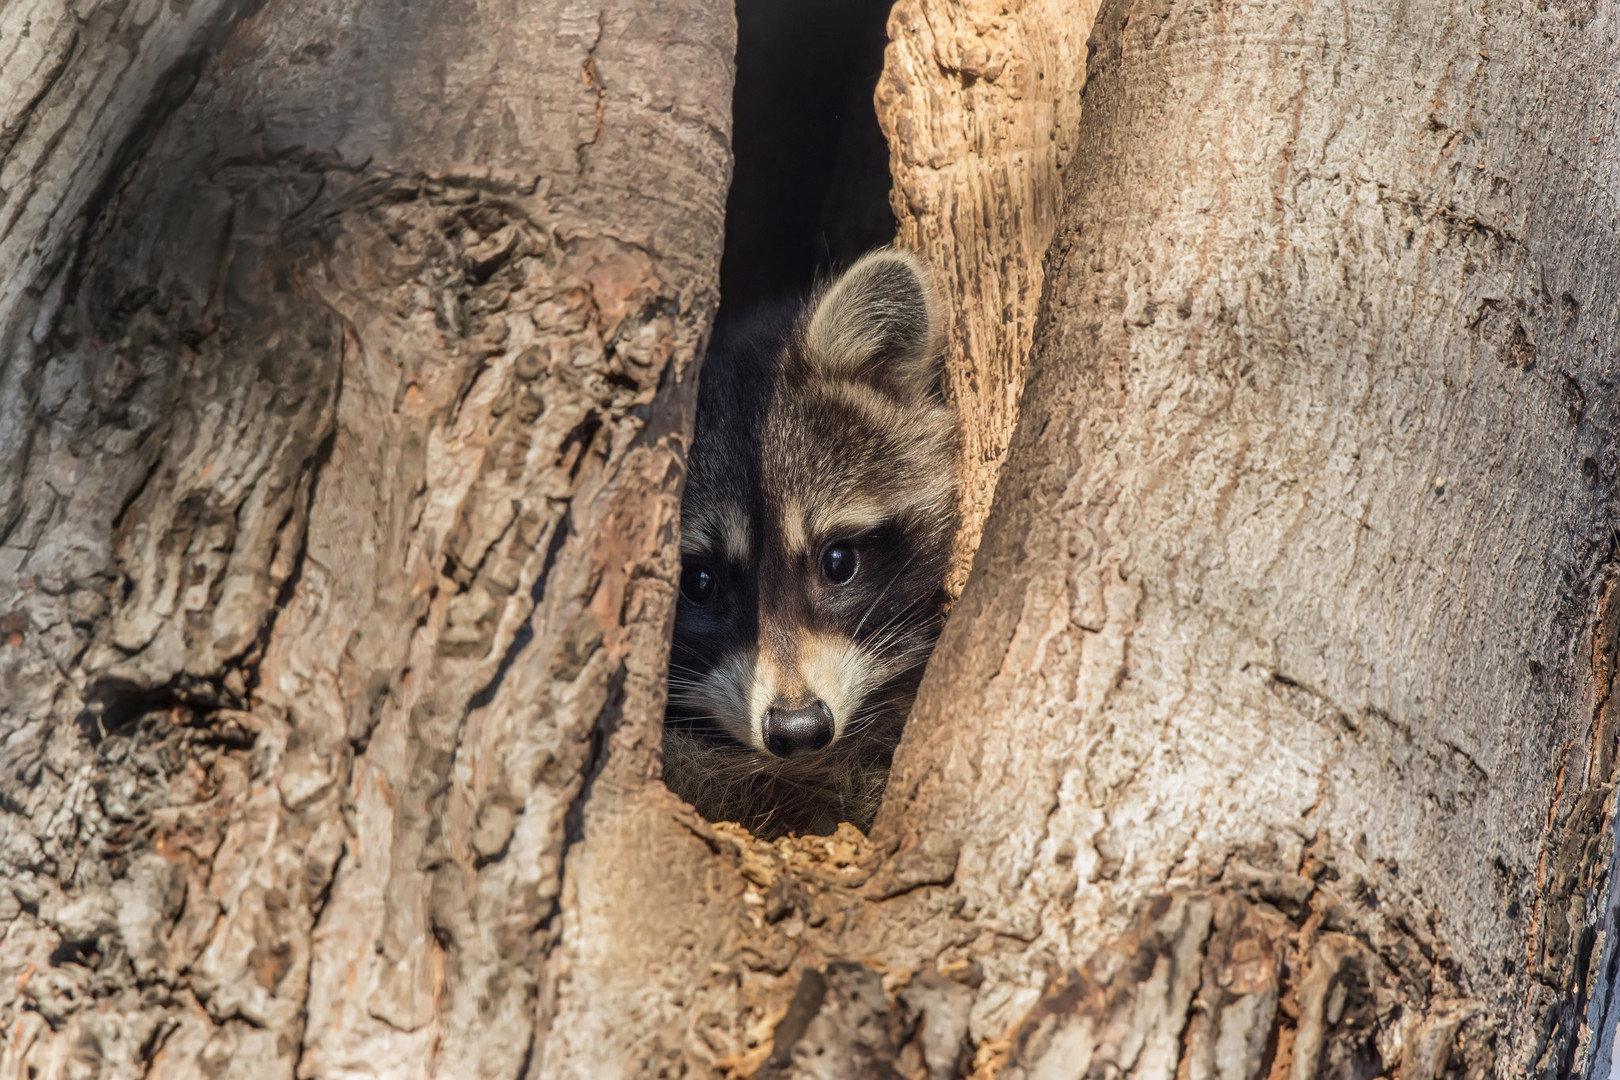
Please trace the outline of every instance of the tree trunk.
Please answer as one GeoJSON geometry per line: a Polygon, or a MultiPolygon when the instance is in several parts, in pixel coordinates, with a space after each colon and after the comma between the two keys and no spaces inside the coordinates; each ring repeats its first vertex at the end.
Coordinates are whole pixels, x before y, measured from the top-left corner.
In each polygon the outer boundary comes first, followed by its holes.
{"type": "Polygon", "coordinates": [[[0,1077],[74,1075],[986,1077],[1553,1077],[1591,1065],[1608,933],[1620,608],[1613,598],[1616,458],[1614,212],[1619,12],[1587,3],[1477,10],[1109,0],[1079,67],[1085,12],[1027,5],[998,15],[923,1],[900,10],[883,101],[906,237],[924,240],[958,320],[952,379],[968,416],[975,491],[989,490],[1028,332],[1031,373],[975,566],[931,666],[874,832],[763,842],[682,808],[655,775],[680,446],[690,420],[690,369],[711,307],[726,156],[729,14],[697,0],[589,8],[301,8],[275,1],[253,13],[191,7],[3,23],[4,140],[5,368],[6,584],[0,1077]],[[999,143],[952,132],[1029,108],[1006,145],[1044,148],[1028,173],[974,172],[999,143]],[[954,172],[920,149],[975,146],[954,172]],[[992,189],[1022,225],[998,234],[992,189]]]}
{"type": "MultiPolygon", "coordinates": [[[[1020,417],[972,576],[932,664],[873,834],[758,844],[734,828],[691,822],[719,862],[670,877],[588,834],[594,900],[639,907],[632,950],[607,929],[572,939],[576,1001],[614,1001],[616,973],[720,939],[710,978],[678,992],[692,1024],[655,1042],[697,1072],[762,1076],[1400,1077],[1561,1075],[1592,1065],[1588,1004],[1605,944],[1616,716],[1609,697],[1620,619],[1611,600],[1616,414],[1606,351],[1618,315],[1612,291],[1613,13],[1559,8],[1484,12],[1116,3],[1099,24],[1020,417]],[[658,895],[657,913],[627,898],[658,895]]],[[[650,1068],[654,1039],[638,1028],[596,1059],[601,1074],[650,1068]]],[[[962,311],[984,268],[945,277],[962,311]]]]}
{"type": "Polygon", "coordinates": [[[946,390],[960,417],[961,525],[949,591],[959,594],[988,514],[997,476],[1017,421],[1026,365],[1042,292],[1042,262],[1060,211],[1063,172],[1074,154],[1085,74],[1086,43],[1100,0],[897,0],[891,14],[891,42],[876,96],[878,114],[891,145],[892,201],[898,225],[897,243],[922,254],[941,282],[946,327],[946,390]]]}
{"type": "Polygon", "coordinates": [[[1122,3],[1107,8],[1093,36],[1084,108],[1019,425],[975,570],[929,672],[875,833],[902,894],[882,939],[951,942],[882,956],[983,966],[970,1029],[980,1048],[1012,1029],[1007,1075],[1036,1075],[1051,1055],[1089,1053],[1135,1075],[1312,1075],[1447,1075],[1556,1075],[1583,1067],[1585,1001],[1604,930],[1615,756],[1613,559],[1617,415],[1609,348],[1620,312],[1614,296],[1615,11],[1561,6],[1491,10],[1122,3]],[[951,918],[921,933],[930,904],[951,918]]]}
{"type": "Polygon", "coordinates": [[[570,917],[558,912],[565,863],[590,798],[656,772],[683,440],[690,429],[694,364],[713,309],[727,176],[733,15],[717,0],[504,4],[71,4],[21,1],[0,7],[0,339],[4,352],[0,679],[0,1076],[518,1076],[541,1060],[535,1038],[559,993],[546,956],[570,917]]]}

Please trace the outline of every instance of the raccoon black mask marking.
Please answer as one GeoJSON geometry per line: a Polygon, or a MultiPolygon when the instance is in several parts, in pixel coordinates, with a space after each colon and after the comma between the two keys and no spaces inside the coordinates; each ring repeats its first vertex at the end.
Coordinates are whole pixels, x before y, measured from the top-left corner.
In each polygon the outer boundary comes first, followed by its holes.
{"type": "Polygon", "coordinates": [[[827,832],[846,819],[866,828],[877,807],[894,747],[940,627],[955,515],[954,416],[941,399],[937,312],[921,263],[903,252],[884,250],[869,254],[799,310],[766,314],[716,339],[705,362],[682,514],[682,575],[672,653],[663,768],[669,787],[713,820],[738,820],[758,833],[827,832]]]}

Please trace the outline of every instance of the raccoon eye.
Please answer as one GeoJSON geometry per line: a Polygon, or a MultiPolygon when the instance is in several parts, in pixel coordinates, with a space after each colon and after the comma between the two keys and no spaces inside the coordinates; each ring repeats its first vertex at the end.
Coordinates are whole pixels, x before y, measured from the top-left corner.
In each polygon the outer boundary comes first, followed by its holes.
{"type": "Polygon", "coordinates": [[[680,583],[680,591],[685,598],[694,604],[706,605],[714,599],[717,585],[714,574],[705,566],[688,566],[683,568],[680,583]]]}
{"type": "Polygon", "coordinates": [[[822,572],[829,582],[836,585],[846,584],[854,577],[858,567],[858,555],[854,548],[846,544],[834,544],[824,551],[821,561],[822,572]]]}

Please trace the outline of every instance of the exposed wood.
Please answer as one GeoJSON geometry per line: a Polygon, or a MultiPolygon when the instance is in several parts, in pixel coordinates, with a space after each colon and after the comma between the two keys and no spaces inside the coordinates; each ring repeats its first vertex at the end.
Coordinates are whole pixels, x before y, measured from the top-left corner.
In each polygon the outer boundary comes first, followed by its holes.
{"type": "Polygon", "coordinates": [[[891,148],[892,201],[898,225],[897,243],[924,256],[939,279],[947,322],[946,390],[961,416],[962,521],[950,589],[954,596],[965,582],[1018,414],[1028,356],[1042,295],[1043,263],[1062,206],[1063,174],[1075,151],[1086,66],[1086,41],[1101,0],[898,0],[891,11],[889,45],[875,103],[891,148]]]}

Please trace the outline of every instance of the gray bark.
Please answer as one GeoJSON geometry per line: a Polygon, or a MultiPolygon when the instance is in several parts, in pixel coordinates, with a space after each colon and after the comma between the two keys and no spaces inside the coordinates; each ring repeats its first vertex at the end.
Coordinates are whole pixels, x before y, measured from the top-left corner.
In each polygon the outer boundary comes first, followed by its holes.
{"type": "Polygon", "coordinates": [[[625,769],[655,775],[681,458],[697,355],[712,312],[727,174],[733,18],[724,3],[358,4],[71,4],[17,1],[0,6],[0,343],[3,347],[0,588],[0,1076],[516,1076],[548,1059],[548,1015],[569,996],[546,960],[565,924],[557,903],[584,802],[625,769]]]}
{"type": "MultiPolygon", "coordinates": [[[[1118,4],[1104,10],[1092,43],[1084,111],[1020,420],[974,572],[930,671],[876,832],[907,885],[949,897],[955,946],[987,968],[976,1024],[986,1036],[1017,1022],[1047,965],[1079,971],[1153,894],[1252,893],[1255,871],[1294,883],[1305,969],[1272,1039],[1293,1044],[1295,1076],[1367,1052],[1401,1077],[1484,1067],[1493,1043],[1499,1076],[1558,1075],[1583,1063],[1583,1004],[1602,940],[1615,762],[1613,560],[1616,411],[1610,347],[1620,315],[1614,295],[1615,12],[1609,7],[1466,10],[1377,6],[1118,4]],[[1368,1002],[1307,1039],[1307,992],[1315,977],[1357,986],[1368,1002]]],[[[1177,1006],[1143,1030],[1192,1040],[1209,1009],[1177,1006]]],[[[1161,1074],[1142,1057],[1132,1075],[1161,1074]]]]}

